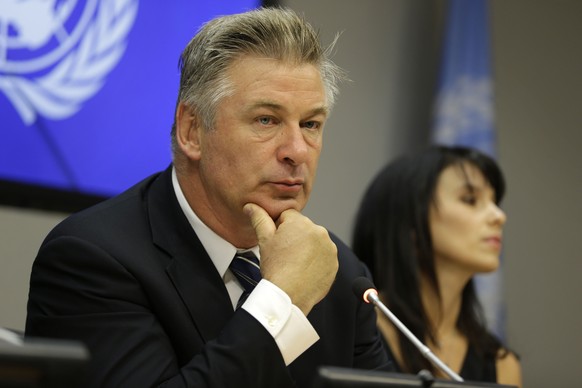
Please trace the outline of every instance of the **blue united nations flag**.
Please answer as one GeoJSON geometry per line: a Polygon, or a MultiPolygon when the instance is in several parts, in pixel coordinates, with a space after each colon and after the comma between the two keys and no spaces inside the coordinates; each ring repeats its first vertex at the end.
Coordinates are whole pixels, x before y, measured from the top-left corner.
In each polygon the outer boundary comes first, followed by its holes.
{"type": "MultiPolygon", "coordinates": [[[[492,77],[490,54],[488,7],[488,0],[450,0],[443,46],[440,78],[434,113],[433,142],[448,145],[462,145],[476,148],[494,157],[496,156],[496,140],[494,124],[492,77]]],[[[502,300],[502,267],[495,273],[477,276],[475,280],[478,293],[484,308],[489,327],[502,338],[504,334],[504,306],[502,300]]]]}

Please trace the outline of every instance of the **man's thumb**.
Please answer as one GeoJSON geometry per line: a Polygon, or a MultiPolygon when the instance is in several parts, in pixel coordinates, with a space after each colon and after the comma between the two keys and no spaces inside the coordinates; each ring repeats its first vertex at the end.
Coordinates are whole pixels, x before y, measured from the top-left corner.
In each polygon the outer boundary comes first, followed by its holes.
{"type": "Polygon", "coordinates": [[[269,215],[264,209],[257,205],[253,203],[247,203],[243,208],[243,210],[247,216],[249,216],[252,225],[255,230],[257,237],[260,242],[264,241],[270,238],[276,231],[276,226],[274,222],[269,215]]]}

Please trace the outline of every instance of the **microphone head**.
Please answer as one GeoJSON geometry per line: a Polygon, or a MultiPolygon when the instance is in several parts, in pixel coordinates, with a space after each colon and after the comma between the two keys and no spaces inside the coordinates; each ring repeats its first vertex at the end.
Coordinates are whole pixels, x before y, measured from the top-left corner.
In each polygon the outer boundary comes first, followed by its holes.
{"type": "Polygon", "coordinates": [[[355,279],[352,285],[352,289],[357,298],[362,298],[366,303],[370,303],[368,296],[371,291],[377,294],[377,292],[374,285],[370,279],[362,276],[355,279]]]}

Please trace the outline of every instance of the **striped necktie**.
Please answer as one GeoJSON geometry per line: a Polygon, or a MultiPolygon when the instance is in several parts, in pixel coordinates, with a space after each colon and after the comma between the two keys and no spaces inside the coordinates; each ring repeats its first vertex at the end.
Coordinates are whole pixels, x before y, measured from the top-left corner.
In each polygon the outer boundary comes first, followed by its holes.
{"type": "Polygon", "coordinates": [[[259,259],[250,251],[246,251],[244,252],[237,252],[230,265],[230,269],[236,277],[244,290],[237,304],[237,308],[241,306],[257,284],[261,279],[259,259]]]}

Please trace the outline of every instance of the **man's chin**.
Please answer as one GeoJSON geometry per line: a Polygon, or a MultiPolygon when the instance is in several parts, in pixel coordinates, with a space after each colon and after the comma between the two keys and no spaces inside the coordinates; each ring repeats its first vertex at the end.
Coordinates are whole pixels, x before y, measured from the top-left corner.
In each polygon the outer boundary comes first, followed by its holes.
{"type": "Polygon", "coordinates": [[[267,204],[259,204],[270,216],[274,220],[276,221],[284,211],[291,209],[295,210],[300,212],[304,207],[306,205],[295,200],[287,200],[285,201],[273,201],[267,204]]]}

